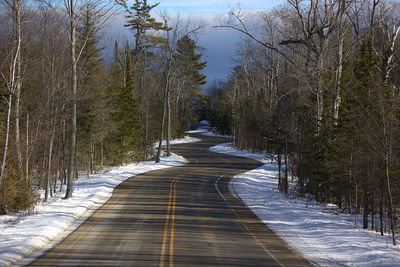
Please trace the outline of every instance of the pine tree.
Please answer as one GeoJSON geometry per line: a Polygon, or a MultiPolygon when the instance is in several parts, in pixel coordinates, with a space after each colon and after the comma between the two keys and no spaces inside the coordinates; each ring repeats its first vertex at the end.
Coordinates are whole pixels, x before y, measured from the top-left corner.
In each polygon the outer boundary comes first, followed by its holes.
{"type": "Polygon", "coordinates": [[[103,82],[102,75],[103,73],[100,56],[101,49],[98,46],[98,38],[96,35],[96,26],[93,20],[93,10],[87,6],[79,20],[80,23],[77,29],[79,33],[78,38],[78,48],[82,50],[78,67],[80,75],[79,79],[80,83],[78,95],[77,108],[77,142],[78,148],[77,152],[78,162],[88,162],[89,172],[93,173],[95,167],[94,150],[96,139],[96,134],[98,131],[101,113],[97,110],[101,105],[102,84],[103,82]]]}
{"type": "Polygon", "coordinates": [[[196,54],[197,45],[194,40],[186,35],[179,40],[178,39],[177,46],[177,52],[175,57],[179,65],[183,67],[182,74],[188,77],[189,83],[195,87],[202,85],[206,83],[206,76],[200,72],[207,66],[207,62],[199,62],[203,54],[196,54]]]}
{"type": "Polygon", "coordinates": [[[143,137],[141,126],[140,115],[137,104],[137,100],[134,94],[134,76],[132,68],[130,47],[127,43],[125,51],[125,67],[124,71],[125,81],[125,85],[119,88],[116,97],[116,109],[114,115],[114,119],[116,123],[116,130],[118,138],[117,139],[120,144],[120,156],[121,162],[125,161],[127,154],[133,152],[133,156],[137,158],[140,148],[139,146],[143,137]]]}
{"type": "Polygon", "coordinates": [[[151,10],[159,5],[159,3],[149,5],[146,0],[141,1],[139,0],[135,0],[134,4],[128,8],[126,1],[120,2],[125,8],[128,13],[127,18],[127,22],[124,26],[131,28],[135,33],[135,50],[134,48],[135,55],[142,51],[146,48],[146,32],[149,30],[163,30],[164,28],[163,23],[156,21],[150,14],[151,10]]]}
{"type": "Polygon", "coordinates": [[[177,134],[181,137],[187,129],[192,123],[193,121],[197,121],[199,117],[197,113],[203,108],[206,102],[207,98],[199,92],[200,90],[200,86],[206,84],[206,76],[200,72],[206,67],[207,62],[200,62],[202,55],[196,53],[197,46],[194,40],[187,35],[186,35],[177,41],[177,47],[174,56],[175,63],[177,67],[177,87],[180,88],[179,94],[180,96],[180,100],[177,104],[176,110],[178,118],[177,134]]]}

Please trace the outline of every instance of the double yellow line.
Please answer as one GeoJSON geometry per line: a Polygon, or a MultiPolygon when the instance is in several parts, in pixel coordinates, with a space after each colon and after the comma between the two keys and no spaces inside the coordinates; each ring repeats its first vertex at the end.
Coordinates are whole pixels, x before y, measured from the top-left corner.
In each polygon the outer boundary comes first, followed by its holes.
{"type": "Polygon", "coordinates": [[[168,232],[169,234],[169,267],[173,267],[174,249],[174,234],[175,220],[176,198],[176,185],[182,177],[195,172],[208,170],[215,169],[215,166],[210,168],[206,168],[202,169],[192,170],[181,175],[177,176],[172,180],[170,184],[168,205],[165,223],[163,235],[163,239],[161,249],[161,254],[160,258],[159,267],[165,267],[166,255],[168,252],[167,248],[168,240],[168,232]]]}
{"type": "Polygon", "coordinates": [[[161,250],[161,255],[160,260],[159,267],[164,267],[165,259],[165,255],[167,251],[167,246],[168,232],[170,232],[169,249],[169,266],[172,267],[173,265],[174,243],[174,231],[175,219],[176,197],[176,183],[185,175],[181,175],[174,178],[170,184],[169,199],[166,218],[163,236],[163,240],[161,250]],[[169,229],[170,227],[170,231],[168,231],[169,229]]]}

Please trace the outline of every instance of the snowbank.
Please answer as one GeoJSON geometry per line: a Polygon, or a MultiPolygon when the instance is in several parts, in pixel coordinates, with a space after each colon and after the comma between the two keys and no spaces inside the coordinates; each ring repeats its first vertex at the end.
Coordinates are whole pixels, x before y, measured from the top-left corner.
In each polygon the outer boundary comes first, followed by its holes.
{"type": "Polygon", "coordinates": [[[301,253],[311,261],[322,266],[400,266],[400,246],[393,247],[390,236],[381,236],[377,233],[361,229],[361,222],[354,226],[354,215],[337,214],[331,205],[320,204],[300,199],[286,199],[277,189],[278,185],[277,176],[277,163],[264,159],[266,155],[235,150],[227,143],[210,148],[211,151],[255,159],[265,163],[261,167],[235,177],[231,184],[231,191],[239,196],[245,204],[255,212],[260,219],[289,243],[293,248],[301,253]]]}
{"type": "MultiPolygon", "coordinates": [[[[30,215],[18,214],[12,214],[0,216],[0,229],[1,233],[0,246],[0,266],[10,265],[17,262],[34,253],[34,256],[30,256],[25,261],[30,260],[73,231],[82,223],[98,208],[103,204],[111,197],[113,189],[122,182],[131,177],[145,172],[182,165],[186,162],[183,157],[174,154],[170,157],[162,157],[160,163],[149,162],[145,162],[118,167],[104,173],[81,177],[74,182],[74,187],[73,198],[66,200],[62,199],[65,193],[60,193],[49,201],[49,203],[40,203],[30,215]]],[[[172,140],[170,144],[177,144],[200,141],[200,139],[187,137],[187,138],[176,140],[172,140]]]]}
{"type": "Polygon", "coordinates": [[[199,129],[194,130],[186,131],[186,133],[204,133],[208,132],[208,129],[199,128],[199,129]]]}
{"type": "MultiPolygon", "coordinates": [[[[191,143],[201,141],[201,139],[196,138],[188,136],[183,137],[185,138],[179,139],[175,139],[170,141],[170,145],[179,144],[191,143]]],[[[154,148],[158,147],[159,143],[160,142],[155,142],[153,145],[154,148]]],[[[167,144],[165,139],[164,141],[163,139],[162,144],[164,147],[167,144]]]]}

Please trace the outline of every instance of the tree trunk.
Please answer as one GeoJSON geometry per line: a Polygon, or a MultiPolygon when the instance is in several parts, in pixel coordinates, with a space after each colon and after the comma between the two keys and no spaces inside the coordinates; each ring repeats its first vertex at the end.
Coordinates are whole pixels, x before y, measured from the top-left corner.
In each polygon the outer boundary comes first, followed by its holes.
{"type": "Polygon", "coordinates": [[[94,164],[94,149],[93,140],[91,137],[90,142],[90,155],[89,170],[90,174],[93,174],[94,164]]]}
{"type": "Polygon", "coordinates": [[[384,229],[383,224],[384,211],[383,206],[384,199],[383,196],[384,192],[383,191],[383,182],[381,178],[380,185],[381,192],[380,199],[379,207],[380,223],[380,232],[382,237],[384,235],[383,230],[384,229]]]}
{"type": "MultiPolygon", "coordinates": [[[[14,112],[15,118],[15,126],[14,124],[15,130],[15,140],[17,159],[17,165],[18,173],[22,178],[22,172],[23,174],[22,167],[22,151],[20,137],[20,99],[22,83],[21,78],[21,54],[20,52],[18,56],[17,73],[16,85],[15,98],[14,112]]],[[[20,29],[18,34],[20,35],[20,29]]]]}
{"type": "Polygon", "coordinates": [[[371,192],[371,197],[370,201],[371,205],[370,204],[371,208],[371,230],[373,231],[375,227],[375,199],[374,192],[371,192]]]}
{"type": "Polygon", "coordinates": [[[358,185],[356,185],[355,188],[355,209],[356,207],[355,216],[355,225],[357,225],[357,222],[359,210],[358,195],[358,185]]]}
{"type": "MultiPolygon", "coordinates": [[[[167,150],[168,148],[167,155],[167,156],[171,156],[168,153],[170,153],[169,149],[169,145],[170,117],[169,96],[170,92],[169,93],[170,87],[169,89],[170,83],[169,79],[170,77],[170,68],[171,60],[170,56],[167,56],[167,66],[166,72],[164,93],[162,117],[161,128],[160,133],[160,137],[156,160],[155,162],[158,163],[160,162],[160,158],[163,135],[165,121],[166,111],[167,108],[167,114],[169,118],[167,118],[167,150]]],[[[169,38],[168,41],[169,43],[169,38]]]]}
{"type": "Polygon", "coordinates": [[[159,142],[158,149],[155,162],[158,163],[160,162],[161,148],[162,147],[163,135],[165,120],[165,107],[166,97],[164,92],[163,106],[162,109],[162,117],[160,133],[160,137],[159,142]]]}
{"type": "Polygon", "coordinates": [[[104,154],[103,143],[103,139],[100,143],[100,158],[101,162],[100,163],[102,169],[104,165],[104,154]]]}
{"type": "Polygon", "coordinates": [[[63,184],[65,184],[67,183],[66,174],[66,122],[67,121],[63,120],[62,125],[62,161],[62,170],[63,184]]]}
{"type": "Polygon", "coordinates": [[[71,50],[72,84],[72,95],[71,118],[71,123],[70,144],[68,165],[67,176],[67,188],[65,198],[67,199],[72,197],[72,187],[74,166],[76,143],[77,121],[76,122],[77,110],[77,69],[76,46],[76,29],[74,9],[74,1],[70,0],[70,9],[71,39],[71,50]]]}
{"type": "Polygon", "coordinates": [[[11,116],[12,102],[12,94],[10,91],[8,97],[7,102],[8,106],[6,122],[5,139],[5,141],[3,149],[3,156],[2,163],[0,171],[0,184],[2,183],[4,176],[6,163],[8,148],[9,139],[10,125],[11,116]]]}
{"type": "Polygon", "coordinates": [[[52,155],[53,147],[55,130],[55,126],[53,124],[53,129],[50,138],[48,153],[47,166],[46,180],[45,187],[46,185],[45,191],[45,195],[44,202],[47,202],[49,193],[51,191],[50,184],[51,173],[52,155]]]}
{"type": "Polygon", "coordinates": [[[26,140],[25,159],[25,177],[26,181],[29,181],[29,115],[27,112],[26,117],[26,140]]]}
{"type": "Polygon", "coordinates": [[[15,133],[15,140],[17,159],[17,167],[18,175],[22,178],[22,152],[20,138],[20,99],[22,83],[21,79],[22,77],[22,70],[21,47],[22,40],[21,25],[21,0],[14,0],[13,14],[15,35],[15,41],[17,44],[17,50],[15,56],[15,69],[13,70],[14,74],[13,85],[13,92],[15,96],[14,115],[14,119],[15,123],[14,127],[15,133]]]}
{"type": "Polygon", "coordinates": [[[167,153],[167,157],[171,156],[170,148],[170,144],[171,124],[171,113],[170,100],[170,96],[169,87],[168,85],[167,94],[166,102],[167,120],[167,128],[166,139],[167,153]]]}
{"type": "Polygon", "coordinates": [[[285,172],[284,187],[284,191],[286,195],[288,192],[289,187],[288,182],[288,167],[289,169],[288,164],[288,150],[287,137],[285,140],[285,156],[284,154],[285,160],[285,172]]]}
{"type": "Polygon", "coordinates": [[[337,126],[339,117],[339,110],[341,102],[341,84],[343,69],[343,57],[344,35],[344,27],[346,11],[346,0],[340,0],[340,13],[338,29],[338,48],[337,61],[337,65],[335,73],[335,83],[333,95],[332,115],[330,129],[330,138],[332,141],[334,134],[334,130],[337,126]]]}
{"type": "Polygon", "coordinates": [[[364,190],[363,205],[364,209],[363,210],[363,229],[368,229],[369,221],[368,222],[369,208],[368,196],[367,187],[368,189],[367,185],[364,185],[363,192],[364,190]]]}
{"type": "Polygon", "coordinates": [[[385,174],[387,186],[388,193],[389,209],[389,216],[391,228],[393,245],[396,245],[395,230],[395,226],[393,204],[392,194],[391,194],[390,175],[389,167],[390,157],[388,153],[387,153],[385,157],[385,174]]]}

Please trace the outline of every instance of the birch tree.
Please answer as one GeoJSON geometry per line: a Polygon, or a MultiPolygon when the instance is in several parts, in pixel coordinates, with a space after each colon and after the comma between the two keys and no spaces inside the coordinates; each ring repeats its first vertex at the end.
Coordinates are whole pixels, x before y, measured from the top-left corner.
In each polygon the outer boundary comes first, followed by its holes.
{"type": "MultiPolygon", "coordinates": [[[[104,24],[107,19],[111,16],[111,13],[114,2],[110,0],[106,1],[94,0],[85,1],[81,0],[66,0],[61,3],[65,9],[67,20],[64,25],[66,31],[68,35],[68,39],[70,43],[70,69],[71,73],[70,92],[71,96],[70,113],[70,139],[67,175],[67,185],[65,199],[72,197],[73,173],[75,168],[76,148],[77,124],[77,103],[78,81],[78,63],[86,45],[87,39],[85,39],[79,50],[77,46],[77,30],[79,18],[84,12],[88,12],[88,7],[93,11],[92,15],[96,24],[104,24]]],[[[57,7],[50,2],[42,1],[53,8],[55,12],[58,12],[57,7]]]]}

